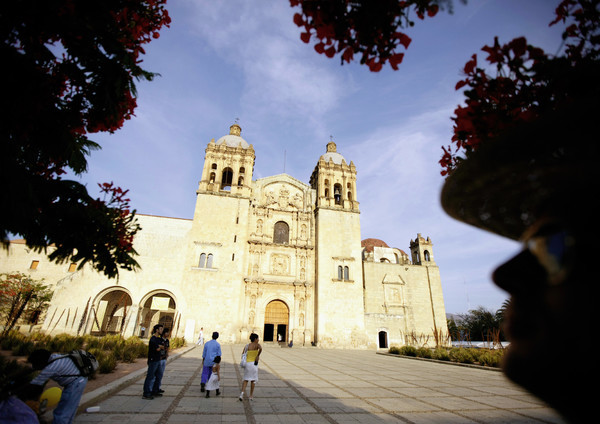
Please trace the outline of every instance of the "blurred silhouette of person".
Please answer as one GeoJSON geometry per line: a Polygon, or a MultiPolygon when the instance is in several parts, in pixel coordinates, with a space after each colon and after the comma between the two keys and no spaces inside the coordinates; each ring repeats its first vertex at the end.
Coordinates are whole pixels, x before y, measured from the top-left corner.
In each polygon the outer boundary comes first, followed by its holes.
{"type": "Polygon", "coordinates": [[[600,69],[596,63],[592,72],[561,77],[572,83],[583,84],[580,94],[569,99],[569,107],[549,111],[534,121],[519,125],[495,140],[487,140],[466,158],[447,179],[442,190],[442,206],[449,215],[463,222],[522,243],[521,251],[496,269],[493,275],[494,283],[511,295],[504,319],[504,330],[510,343],[504,355],[502,367],[508,377],[546,402],[570,421],[577,422],[587,418],[595,405],[595,391],[582,381],[594,382],[598,376],[597,368],[578,355],[578,346],[593,337],[596,327],[595,312],[598,297],[597,270],[595,261],[599,254],[597,211],[591,203],[600,193],[597,161],[599,157],[600,133],[598,125],[600,92],[597,80],[600,69]]]}

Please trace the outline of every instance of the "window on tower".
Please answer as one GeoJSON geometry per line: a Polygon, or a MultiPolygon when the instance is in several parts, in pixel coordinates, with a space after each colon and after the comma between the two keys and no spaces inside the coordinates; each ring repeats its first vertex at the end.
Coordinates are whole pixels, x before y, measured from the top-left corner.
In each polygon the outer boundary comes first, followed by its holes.
{"type": "Polygon", "coordinates": [[[226,190],[231,188],[233,177],[233,172],[231,168],[225,168],[223,171],[222,175],[221,186],[221,190],[226,190]]]}
{"type": "Polygon", "coordinates": [[[341,203],[342,188],[340,184],[335,184],[334,187],[334,201],[336,205],[340,205],[341,203]]]}

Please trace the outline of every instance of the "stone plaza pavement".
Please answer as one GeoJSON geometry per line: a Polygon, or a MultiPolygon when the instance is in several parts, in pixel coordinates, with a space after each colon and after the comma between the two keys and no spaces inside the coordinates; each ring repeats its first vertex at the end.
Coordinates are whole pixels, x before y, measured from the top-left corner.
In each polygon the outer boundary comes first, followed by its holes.
{"type": "Polygon", "coordinates": [[[564,423],[551,408],[510,382],[498,371],[378,354],[374,351],[332,350],[313,348],[281,348],[277,346],[264,346],[259,367],[259,378],[252,402],[246,397],[243,402],[239,401],[242,374],[238,364],[243,345],[222,345],[223,359],[221,370],[221,396],[216,397],[213,391],[208,399],[200,391],[202,347],[193,347],[168,362],[163,380],[164,396],[149,401],[141,398],[145,373],[137,373],[107,387],[88,393],[82,400],[82,407],[99,406],[99,412],[80,412],[74,423],[259,423],[535,423],[564,423]]]}

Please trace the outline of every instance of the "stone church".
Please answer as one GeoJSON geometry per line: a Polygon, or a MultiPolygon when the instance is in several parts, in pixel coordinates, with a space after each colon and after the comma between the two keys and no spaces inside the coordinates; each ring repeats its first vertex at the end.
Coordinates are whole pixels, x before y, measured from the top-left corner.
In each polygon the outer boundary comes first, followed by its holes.
{"type": "MultiPolygon", "coordinates": [[[[418,234],[410,243],[410,255],[377,239],[361,239],[359,203],[357,197],[357,169],[337,151],[335,143],[329,142],[323,155],[319,157],[308,184],[285,174],[253,180],[255,150],[241,136],[241,129],[236,123],[230,127],[230,133],[207,144],[193,219],[137,215],[142,228],[134,241],[142,271],[122,272],[118,281],[109,279],[89,268],[78,270],[76,264],[58,265],[49,262],[45,256],[28,249],[22,240],[12,240],[8,254],[0,254],[0,272],[22,271],[53,286],[54,294],[50,308],[36,326],[46,333],[99,334],[116,333],[146,337],[154,324],[161,323],[172,328],[172,334],[195,342],[202,327],[205,336],[218,330],[221,343],[246,342],[251,332],[258,333],[262,341],[307,346],[350,348],[385,348],[391,345],[418,344],[434,345],[439,337],[446,337],[448,332],[439,270],[434,260],[431,240],[418,234]]],[[[31,328],[25,323],[20,330],[31,328]]]]}

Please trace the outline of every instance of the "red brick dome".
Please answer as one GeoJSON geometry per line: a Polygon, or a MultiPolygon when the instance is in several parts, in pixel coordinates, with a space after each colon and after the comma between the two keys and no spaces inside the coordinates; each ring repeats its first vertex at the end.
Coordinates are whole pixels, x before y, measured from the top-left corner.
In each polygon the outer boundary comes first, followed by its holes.
{"type": "Polygon", "coordinates": [[[361,247],[366,248],[367,253],[368,252],[372,252],[373,251],[373,247],[384,247],[389,248],[389,246],[383,241],[379,239],[372,238],[368,238],[361,241],[361,247]]]}

